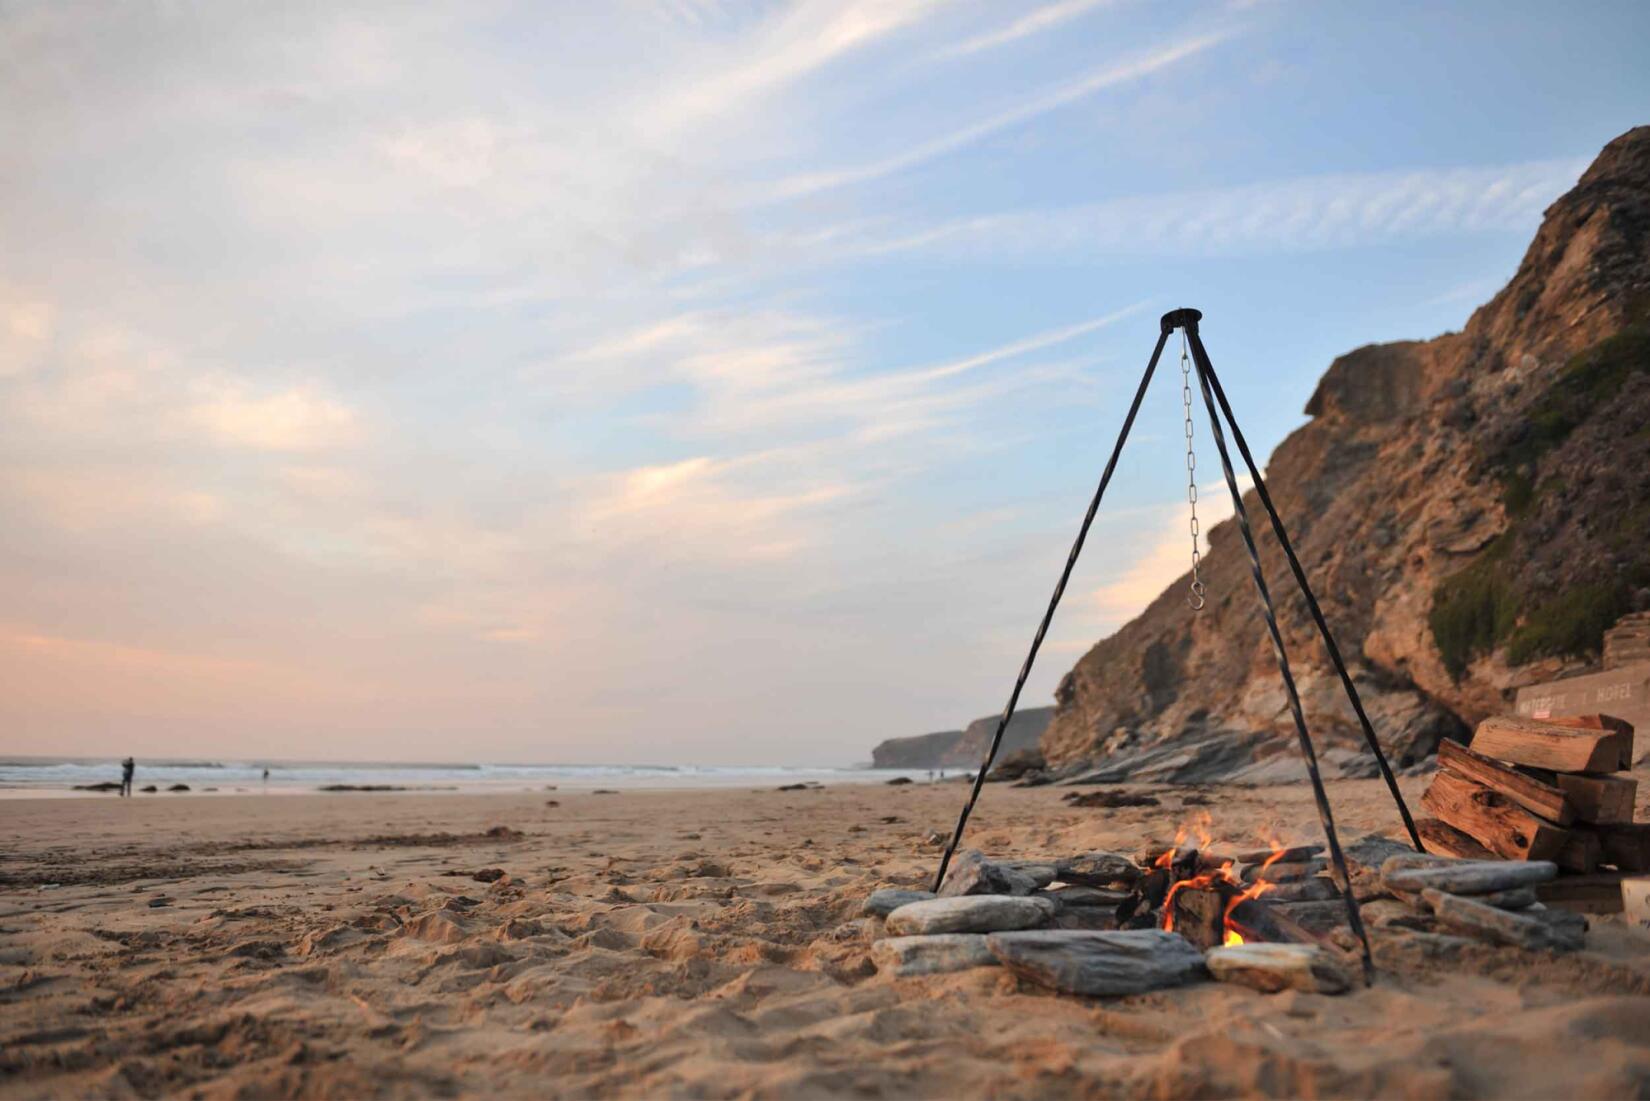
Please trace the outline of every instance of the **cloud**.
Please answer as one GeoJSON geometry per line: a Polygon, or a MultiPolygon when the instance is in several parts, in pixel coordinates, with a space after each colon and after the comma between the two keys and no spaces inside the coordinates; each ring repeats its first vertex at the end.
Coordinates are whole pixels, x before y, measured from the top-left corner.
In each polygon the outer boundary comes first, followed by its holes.
{"type": "Polygon", "coordinates": [[[809,542],[803,514],[840,501],[851,493],[853,487],[827,479],[791,475],[804,486],[785,493],[762,489],[764,455],[723,461],[702,457],[634,469],[606,478],[576,520],[576,529],[604,544],[647,544],[654,560],[676,560],[684,557],[728,561],[765,561],[792,557],[809,542]],[[755,482],[741,482],[741,474],[757,473],[755,482]]]}
{"type": "MultiPolygon", "coordinates": [[[[1089,593],[1084,626],[1093,625],[1084,636],[1089,642],[1073,642],[1073,648],[1085,651],[1095,638],[1109,635],[1134,617],[1190,571],[1192,550],[1188,507],[1184,502],[1150,510],[1154,518],[1150,526],[1140,532],[1143,541],[1149,539],[1144,549],[1131,559],[1121,573],[1089,593]]],[[[1207,532],[1234,514],[1230,493],[1223,480],[1200,486],[1197,509],[1200,529],[1198,548],[1202,554],[1208,554],[1207,532]]],[[[1240,490],[1246,492],[1253,482],[1245,475],[1239,475],[1240,490]]]]}
{"type": "Polygon", "coordinates": [[[937,7],[935,0],[810,0],[779,9],[779,15],[745,43],[739,61],[721,63],[686,86],[678,87],[656,104],[651,122],[668,129],[680,128],[738,107],[748,109],[769,92],[799,80],[918,21],[937,7]]]}
{"type": "Polygon", "coordinates": [[[1119,254],[1193,255],[1316,250],[1449,234],[1528,229],[1555,195],[1574,182],[1586,165],[1582,160],[1558,159],[1473,168],[1404,170],[1302,177],[1223,189],[1137,196],[1060,209],[973,216],[917,228],[898,237],[862,240],[838,246],[846,254],[884,255],[912,251],[1055,257],[1119,254]]]}
{"type": "Polygon", "coordinates": [[[1113,0],[1059,0],[1040,6],[999,28],[966,39],[937,51],[935,58],[950,58],[963,57],[1009,44],[1050,29],[1077,18],[1113,0]]]}
{"type": "Polygon", "coordinates": [[[879,160],[851,167],[800,174],[780,181],[770,192],[771,199],[793,199],[836,188],[864,183],[915,167],[975,143],[987,137],[1076,102],[1103,89],[1143,79],[1209,49],[1229,37],[1224,33],[1211,33],[1174,43],[1139,57],[1099,67],[1081,77],[977,122],[940,136],[918,141],[901,153],[879,160]]]}
{"type": "Polygon", "coordinates": [[[220,442],[233,446],[272,451],[311,451],[337,447],[357,440],[360,426],[355,411],[307,386],[260,396],[250,394],[237,385],[215,386],[216,393],[191,407],[188,418],[220,442]]]}
{"type": "Polygon", "coordinates": [[[54,330],[55,310],[49,302],[20,295],[8,295],[0,287],[0,378],[33,370],[42,362],[54,330]]]}

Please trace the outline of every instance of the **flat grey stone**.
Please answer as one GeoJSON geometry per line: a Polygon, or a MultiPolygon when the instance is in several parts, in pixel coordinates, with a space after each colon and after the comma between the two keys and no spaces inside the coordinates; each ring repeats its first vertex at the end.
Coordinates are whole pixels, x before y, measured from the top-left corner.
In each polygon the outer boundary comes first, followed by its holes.
{"type": "Polygon", "coordinates": [[[1009,861],[999,865],[1031,878],[1039,889],[1049,886],[1057,877],[1057,870],[1054,863],[1022,861],[1009,861]]]}
{"type": "Polygon", "coordinates": [[[998,933],[988,937],[988,945],[995,956],[1013,973],[1062,992],[1092,996],[1130,995],[1183,984],[1206,976],[1203,955],[1179,934],[1154,929],[1125,931],[1060,930],[998,933]]]}
{"type": "Polygon", "coordinates": [[[1244,869],[1240,878],[1246,883],[1252,883],[1263,879],[1267,882],[1278,884],[1306,879],[1317,875],[1327,870],[1329,862],[1320,858],[1287,862],[1280,861],[1269,865],[1263,863],[1247,865],[1244,869]]]}
{"type": "Polygon", "coordinates": [[[923,935],[947,933],[983,933],[1026,929],[1046,923],[1055,913],[1056,905],[1047,899],[1004,895],[972,895],[963,897],[939,898],[909,903],[893,911],[886,919],[889,932],[902,935],[923,935]]]}
{"type": "Polygon", "coordinates": [[[956,855],[938,892],[939,897],[958,897],[974,895],[1003,895],[1026,896],[1037,890],[1039,885],[1034,878],[1005,864],[992,863],[976,850],[967,850],[956,855]]]}
{"type": "Polygon", "coordinates": [[[1343,846],[1343,854],[1350,865],[1359,865],[1377,871],[1386,860],[1396,855],[1419,855],[1410,844],[1380,835],[1371,833],[1343,846]]]}
{"type": "Polygon", "coordinates": [[[1343,993],[1352,986],[1352,976],[1345,965],[1326,950],[1315,945],[1256,943],[1213,948],[1206,955],[1206,964],[1216,981],[1231,982],[1269,993],[1290,989],[1327,994],[1343,993]]]}
{"type": "Polygon", "coordinates": [[[988,947],[986,934],[953,933],[948,934],[888,937],[878,940],[872,945],[870,954],[880,973],[904,976],[945,973],[985,966],[998,966],[998,961],[988,947]]]}
{"type": "Polygon", "coordinates": [[[1505,910],[1523,911],[1535,905],[1539,900],[1535,888],[1526,886],[1471,896],[1474,901],[1505,910]]]}
{"type": "Polygon", "coordinates": [[[1280,852],[1268,849],[1243,851],[1235,854],[1236,861],[1245,865],[1260,865],[1275,857],[1274,865],[1309,861],[1320,856],[1324,851],[1324,845],[1320,843],[1307,843],[1287,847],[1280,852]]]}
{"type": "Polygon", "coordinates": [[[1137,881],[1142,873],[1140,867],[1129,856],[1115,852],[1095,851],[1056,862],[1056,879],[1062,883],[1095,887],[1104,887],[1116,884],[1129,885],[1137,881]]]}
{"type": "Polygon", "coordinates": [[[1069,885],[1055,888],[1046,892],[1047,896],[1056,900],[1062,908],[1074,906],[1100,906],[1115,907],[1133,895],[1129,891],[1099,888],[1077,885],[1069,885]]]}
{"type": "Polygon", "coordinates": [[[1274,885],[1259,896],[1269,903],[1291,903],[1323,901],[1339,898],[1340,894],[1333,881],[1325,877],[1318,876],[1274,885]]]}
{"type": "Polygon", "coordinates": [[[1578,950],[1584,945],[1585,919],[1578,928],[1573,919],[1545,917],[1553,911],[1531,910],[1512,912],[1485,905],[1470,898],[1445,893],[1429,887],[1421,894],[1443,925],[1455,931],[1470,934],[1495,943],[1533,949],[1578,950]]]}
{"type": "Polygon", "coordinates": [[[1546,882],[1557,876],[1557,865],[1547,861],[1467,861],[1427,866],[1408,866],[1411,858],[1395,857],[1383,865],[1381,875],[1382,884],[1392,890],[1418,892],[1433,889],[1456,895],[1491,893],[1546,882]]]}
{"type": "Polygon", "coordinates": [[[894,888],[882,888],[872,892],[867,898],[861,912],[868,915],[884,917],[899,907],[912,902],[928,900],[936,897],[932,891],[894,888]]]}
{"type": "Polygon", "coordinates": [[[1076,906],[1063,909],[1054,916],[1052,928],[1071,930],[1115,930],[1119,926],[1116,908],[1105,906],[1076,906]]]}

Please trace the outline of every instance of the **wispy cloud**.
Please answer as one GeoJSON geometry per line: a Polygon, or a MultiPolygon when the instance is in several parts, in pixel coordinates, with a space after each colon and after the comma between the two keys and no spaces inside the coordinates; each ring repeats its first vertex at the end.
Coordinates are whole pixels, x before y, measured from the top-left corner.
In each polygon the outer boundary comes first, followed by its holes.
{"type": "Polygon", "coordinates": [[[763,95],[806,77],[851,53],[864,48],[920,20],[938,7],[935,0],[805,0],[786,9],[761,29],[733,63],[723,62],[689,86],[674,88],[668,98],[658,103],[650,122],[671,129],[724,113],[734,107],[757,104],[763,95]]]}
{"type": "Polygon", "coordinates": [[[295,388],[272,394],[254,395],[237,386],[219,384],[189,411],[190,418],[216,439],[227,444],[274,451],[305,451],[333,447],[355,440],[360,426],[355,411],[311,387],[295,388]]]}
{"type": "Polygon", "coordinates": [[[1473,168],[1427,169],[1301,177],[1230,188],[1132,197],[1060,209],[981,215],[928,225],[898,236],[843,241],[836,246],[844,252],[880,255],[908,251],[1036,255],[1043,257],[1120,254],[1203,255],[1237,252],[1325,249],[1444,234],[1528,229],[1555,194],[1574,182],[1586,164],[1582,160],[1562,159],[1473,168]]]}
{"type": "Polygon", "coordinates": [[[950,58],[963,57],[1003,46],[1067,23],[1113,0],[1058,0],[1038,7],[1014,20],[993,30],[979,34],[943,48],[935,53],[936,58],[950,58]]]}
{"type": "Polygon", "coordinates": [[[831,189],[863,183],[913,168],[978,142],[987,137],[1079,101],[1099,91],[1146,78],[1213,47],[1228,37],[1227,33],[1215,32],[1180,41],[1131,59],[1102,66],[1074,80],[986,118],[943,135],[917,142],[903,152],[880,160],[844,168],[800,174],[778,182],[768,196],[774,200],[793,199],[831,189]]]}

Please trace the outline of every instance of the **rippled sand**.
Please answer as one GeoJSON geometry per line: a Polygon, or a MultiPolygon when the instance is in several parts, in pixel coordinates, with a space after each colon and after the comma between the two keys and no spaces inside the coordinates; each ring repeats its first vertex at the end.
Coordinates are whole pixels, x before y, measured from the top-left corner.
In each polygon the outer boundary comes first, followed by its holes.
{"type": "MultiPolygon", "coordinates": [[[[953,785],[838,787],[815,791],[177,797],[0,801],[0,1094],[7,1096],[461,1095],[767,1097],[1159,1097],[1239,1095],[1617,1097],[1650,1093],[1650,937],[1612,919],[1596,923],[1585,953],[1564,957],[1479,947],[1439,951],[1396,933],[1377,933],[1378,985],[1348,996],[1269,995],[1211,983],[1104,1003],[1051,995],[990,968],[915,980],[877,976],[866,952],[881,923],[858,917],[860,901],[876,885],[922,885],[937,858],[927,834],[950,826],[963,789],[953,785]]],[[[1107,847],[1130,850],[1206,810],[1222,840],[1255,841],[1271,823],[1289,840],[1314,836],[1309,793],[1296,789],[1155,789],[1160,807],[1072,810],[1056,790],[991,787],[970,838],[989,854],[1033,858],[1107,847]]],[[[1347,834],[1391,827],[1395,816],[1373,782],[1337,782],[1333,797],[1347,834]]]]}

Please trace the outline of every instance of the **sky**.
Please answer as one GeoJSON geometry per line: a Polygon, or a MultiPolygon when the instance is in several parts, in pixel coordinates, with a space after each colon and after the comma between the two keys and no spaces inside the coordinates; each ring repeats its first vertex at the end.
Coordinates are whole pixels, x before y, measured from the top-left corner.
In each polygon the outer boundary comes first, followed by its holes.
{"type": "MultiPolygon", "coordinates": [[[[1301,409],[1333,356],[1364,344],[1454,330],[1511,275],[1542,213],[1613,135],[1650,120],[1650,7],[1641,3],[1149,3],[1144,0],[615,0],[611,3],[0,3],[0,753],[478,761],[850,765],[882,738],[956,727],[1001,708],[1166,310],[1191,305],[1251,442],[1265,454],[1304,419],[1301,409]]],[[[1179,382],[1172,357],[1152,393],[1023,702],[1042,705],[1082,651],[1136,613],[1190,564],[1179,382]]],[[[1218,485],[1202,489],[1204,529],[1222,514],[1218,485]]],[[[1199,410],[1200,472],[1219,470],[1199,410]]]]}

